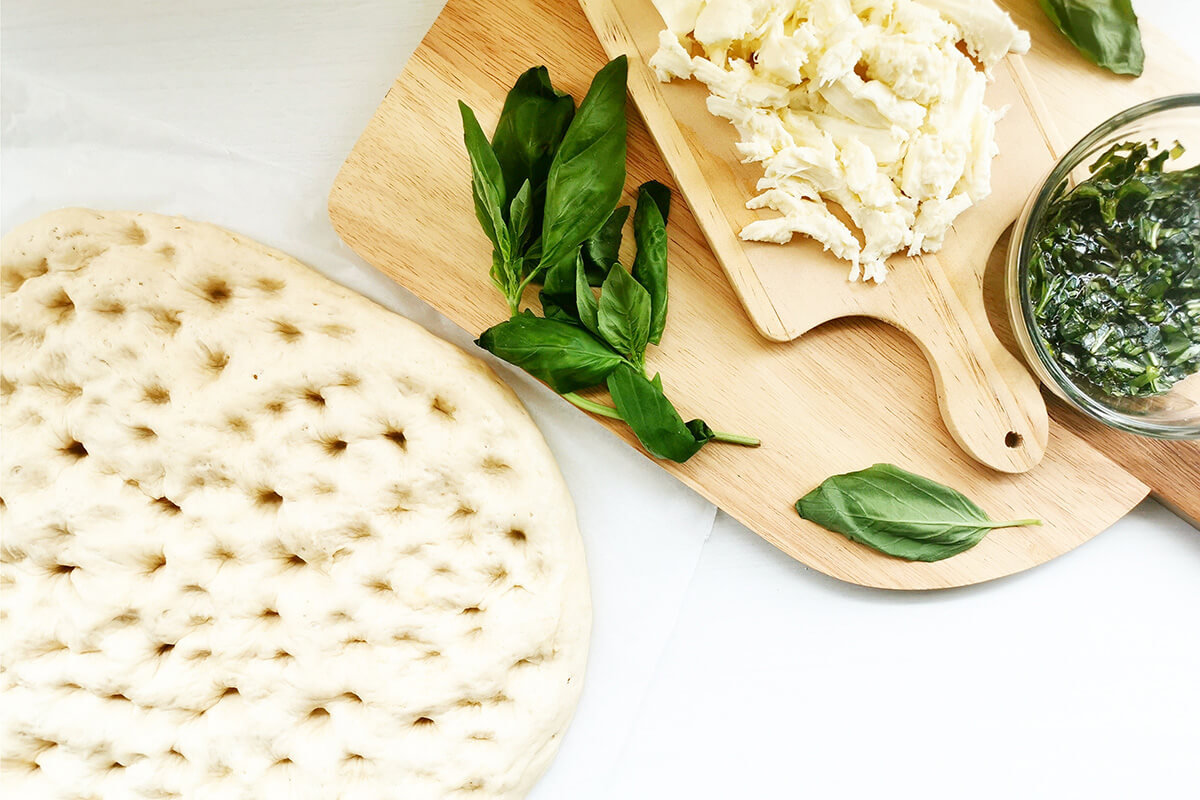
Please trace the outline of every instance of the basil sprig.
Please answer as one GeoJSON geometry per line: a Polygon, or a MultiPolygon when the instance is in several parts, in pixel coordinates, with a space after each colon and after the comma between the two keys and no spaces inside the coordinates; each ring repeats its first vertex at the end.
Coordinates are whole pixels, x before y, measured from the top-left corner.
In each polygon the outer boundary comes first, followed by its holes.
{"type": "Polygon", "coordinates": [[[1130,0],[1040,0],[1040,5],[1053,23],[1080,52],[1096,64],[1117,74],[1141,75],[1144,64],[1144,55],[1137,18],[1130,0]]]}
{"type": "Polygon", "coordinates": [[[995,522],[977,505],[956,490],[889,464],[877,464],[861,471],[832,476],[796,503],[796,509],[801,517],[889,555],[908,560],[930,562],[948,558],[973,547],[992,529],[1041,524],[1039,520],[1031,519],[995,522]]]}
{"type": "Polygon", "coordinates": [[[631,273],[619,261],[623,227],[630,214],[627,206],[618,207],[626,176],[626,59],[622,55],[598,72],[577,111],[570,96],[554,90],[544,66],[524,72],[508,95],[490,144],[470,108],[460,102],[466,146],[472,169],[472,190],[477,218],[493,245],[492,280],[508,302],[511,318],[483,332],[476,344],[540,379],[577,406],[596,414],[625,421],[651,456],[684,462],[711,440],[757,447],[758,439],[713,431],[703,420],[684,421],[664,393],[661,377],[646,374],[646,346],[661,342],[667,313],[667,222],[671,191],[653,181],[640,186],[632,223],[637,250],[631,273]],[[542,316],[520,308],[526,287],[539,282],[542,316]],[[600,385],[608,388],[616,408],[578,396],[575,392],[600,385]]]}

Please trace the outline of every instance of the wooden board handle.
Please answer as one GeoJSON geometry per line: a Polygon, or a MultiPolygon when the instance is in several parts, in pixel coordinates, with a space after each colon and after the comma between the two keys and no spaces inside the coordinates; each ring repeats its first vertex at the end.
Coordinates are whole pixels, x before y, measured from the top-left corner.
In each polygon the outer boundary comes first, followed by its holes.
{"type": "MultiPolygon", "coordinates": [[[[996,470],[1012,473],[1027,471],[1040,462],[1047,446],[1049,427],[1047,408],[1036,381],[1026,370],[1003,370],[994,363],[988,343],[953,289],[939,261],[932,255],[906,259],[903,268],[892,269],[887,280],[893,289],[885,304],[866,313],[892,324],[909,334],[923,350],[933,374],[940,410],[951,435],[970,456],[996,470]]],[[[989,327],[986,334],[995,338],[989,327]]]]}

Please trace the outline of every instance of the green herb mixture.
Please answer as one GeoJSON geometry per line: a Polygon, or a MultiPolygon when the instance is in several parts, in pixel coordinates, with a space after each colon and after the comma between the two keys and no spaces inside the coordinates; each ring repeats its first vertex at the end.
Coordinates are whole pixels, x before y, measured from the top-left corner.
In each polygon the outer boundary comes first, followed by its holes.
{"type": "Polygon", "coordinates": [[[508,95],[490,144],[470,108],[460,102],[466,147],[472,167],[472,187],[476,216],[493,245],[491,278],[508,303],[511,319],[482,332],[476,344],[535,376],[582,409],[626,422],[650,455],[683,463],[711,440],[757,447],[758,439],[714,431],[699,418],[685,423],[664,393],[661,377],[646,374],[646,346],[661,342],[668,308],[666,223],[670,204],[670,190],[654,181],[640,186],[632,223],[637,250],[631,272],[619,263],[618,256],[629,206],[618,207],[626,179],[626,59],[622,55],[598,72],[577,111],[572,97],[554,89],[544,66],[523,73],[508,95]],[[578,396],[575,391],[605,384],[616,408],[578,396]],[[527,286],[540,284],[541,316],[520,307],[527,286]]]}
{"type": "Polygon", "coordinates": [[[1151,154],[1158,144],[1124,142],[1114,145],[1091,166],[1092,175],[1055,202],[1036,230],[1029,267],[1029,290],[1039,333],[1055,359],[1069,373],[1111,396],[1144,396],[1162,393],[1200,369],[1200,166],[1174,171],[1165,170],[1166,162],[1183,154],[1181,146],[1151,154]]]}

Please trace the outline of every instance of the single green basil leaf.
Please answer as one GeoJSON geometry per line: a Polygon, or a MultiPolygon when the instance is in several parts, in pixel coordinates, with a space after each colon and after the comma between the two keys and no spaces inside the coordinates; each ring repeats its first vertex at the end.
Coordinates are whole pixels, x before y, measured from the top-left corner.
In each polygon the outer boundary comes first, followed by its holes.
{"type": "MultiPolygon", "coordinates": [[[[566,267],[558,266],[548,274],[539,295],[544,317],[561,321],[577,326],[586,328],[596,334],[595,311],[590,318],[592,323],[590,327],[581,319],[579,305],[580,301],[574,277],[578,274],[581,254],[577,253],[575,267],[571,272],[571,277],[567,277],[566,267]]],[[[589,288],[587,293],[595,305],[595,297],[589,288]]]]}
{"type": "Polygon", "coordinates": [[[543,251],[539,269],[548,273],[558,266],[565,266],[569,286],[574,284],[573,267],[576,253],[580,246],[597,232],[609,217],[619,201],[625,181],[626,135],[625,101],[626,95],[627,60],[624,55],[608,63],[595,77],[555,155],[547,180],[544,221],[542,229],[543,251]]]}
{"type": "Polygon", "coordinates": [[[620,206],[614,210],[596,234],[583,243],[582,252],[589,285],[598,286],[602,283],[612,265],[619,260],[619,252],[622,239],[622,230],[630,212],[629,206],[620,206]]]}
{"type": "Polygon", "coordinates": [[[614,264],[603,284],[598,304],[598,329],[600,334],[609,344],[636,364],[642,364],[650,331],[651,309],[651,299],[649,293],[619,264],[614,264]]]}
{"type": "Polygon", "coordinates": [[[576,261],[576,301],[579,320],[584,327],[594,334],[599,334],[598,321],[598,307],[597,300],[589,283],[582,255],[576,261]]]}
{"type": "Polygon", "coordinates": [[[1098,65],[1118,74],[1139,75],[1143,72],[1144,57],[1138,21],[1130,0],[1040,0],[1040,5],[1057,28],[1088,58],[1098,65]]]}
{"type": "Polygon", "coordinates": [[[647,379],[644,374],[624,361],[608,375],[607,384],[614,403],[623,420],[630,426],[647,452],[655,457],[682,463],[692,457],[711,436],[706,425],[698,431],[708,438],[699,439],[691,426],[699,421],[686,424],[661,390],[661,384],[647,379]]]}
{"type": "Polygon", "coordinates": [[[562,321],[536,317],[527,311],[483,332],[476,343],[498,357],[525,370],[561,394],[601,384],[617,365],[626,363],[622,358],[583,329],[562,321]]]}
{"type": "Polygon", "coordinates": [[[511,292],[515,293],[514,286],[520,282],[514,279],[512,264],[502,258],[498,250],[492,249],[492,265],[489,274],[494,284],[507,298],[511,292]]]}
{"type": "MultiPolygon", "coordinates": [[[[713,439],[716,434],[707,423],[700,419],[694,419],[686,423],[687,427],[692,434],[694,439],[702,445],[713,439]]],[[[661,392],[661,380],[656,386],[661,392]]]]}
{"type": "Polygon", "coordinates": [[[913,561],[937,561],[960,553],[974,546],[992,529],[1041,523],[1036,520],[993,522],[982,509],[956,490],[888,464],[877,464],[861,471],[832,476],[795,504],[801,517],[889,555],[913,561]]]}
{"type": "Polygon", "coordinates": [[[510,238],[503,214],[506,198],[503,176],[497,159],[472,110],[460,101],[459,106],[464,128],[464,140],[472,168],[472,189],[476,215],[482,227],[506,264],[511,258],[510,238]]]}
{"type": "Polygon", "coordinates": [[[651,314],[648,342],[658,345],[661,340],[666,320],[668,296],[667,269],[668,245],[666,227],[666,214],[669,209],[670,193],[666,187],[656,182],[648,182],[640,187],[634,222],[634,234],[637,250],[632,270],[633,278],[644,287],[649,294],[651,314]]]}
{"type": "Polygon", "coordinates": [[[554,156],[573,118],[575,111],[573,97],[553,89],[546,67],[540,66],[527,71],[520,76],[507,96],[491,143],[502,171],[506,188],[511,197],[526,180],[530,182],[532,195],[536,195],[545,183],[554,156]]]}
{"type": "Polygon", "coordinates": [[[671,192],[669,188],[657,181],[652,180],[642,184],[639,188],[639,196],[644,192],[654,201],[658,208],[664,223],[668,220],[671,201],[671,192]]]}
{"type": "Polygon", "coordinates": [[[512,239],[519,251],[531,222],[533,210],[531,206],[531,184],[527,179],[517,192],[510,206],[509,215],[512,239]]]}
{"type": "MultiPolygon", "coordinates": [[[[523,272],[523,276],[529,273],[527,271],[536,268],[537,264],[540,260],[541,252],[541,240],[540,235],[526,247],[522,257],[527,266],[523,272]]],[[[539,283],[535,279],[534,283],[539,283]]]]}
{"type": "Polygon", "coordinates": [[[558,321],[578,327],[581,326],[573,308],[569,310],[563,307],[543,292],[539,294],[539,300],[542,307],[542,314],[544,318],[558,321]]]}
{"type": "Polygon", "coordinates": [[[576,259],[580,256],[577,249],[575,258],[570,261],[561,261],[553,265],[541,276],[542,282],[542,287],[541,295],[544,306],[546,300],[565,309],[573,310],[576,304],[575,279],[575,269],[576,259]]]}

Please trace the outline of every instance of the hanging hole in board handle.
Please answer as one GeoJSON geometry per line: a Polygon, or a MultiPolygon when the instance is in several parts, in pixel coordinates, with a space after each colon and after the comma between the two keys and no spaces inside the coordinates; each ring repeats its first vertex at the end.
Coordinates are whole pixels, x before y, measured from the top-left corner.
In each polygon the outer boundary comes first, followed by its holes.
{"type": "MultiPolygon", "coordinates": [[[[995,470],[1010,473],[1026,472],[1038,464],[1044,455],[1049,431],[1045,402],[1033,377],[1025,371],[1000,370],[992,359],[990,341],[996,336],[989,325],[977,324],[959,298],[936,255],[928,254],[908,260],[888,274],[889,295],[880,295],[878,305],[870,314],[897,326],[912,337],[924,353],[932,371],[940,410],[951,436],[972,457],[995,470]]],[[[1003,347],[995,340],[995,348],[1003,347]]]]}

